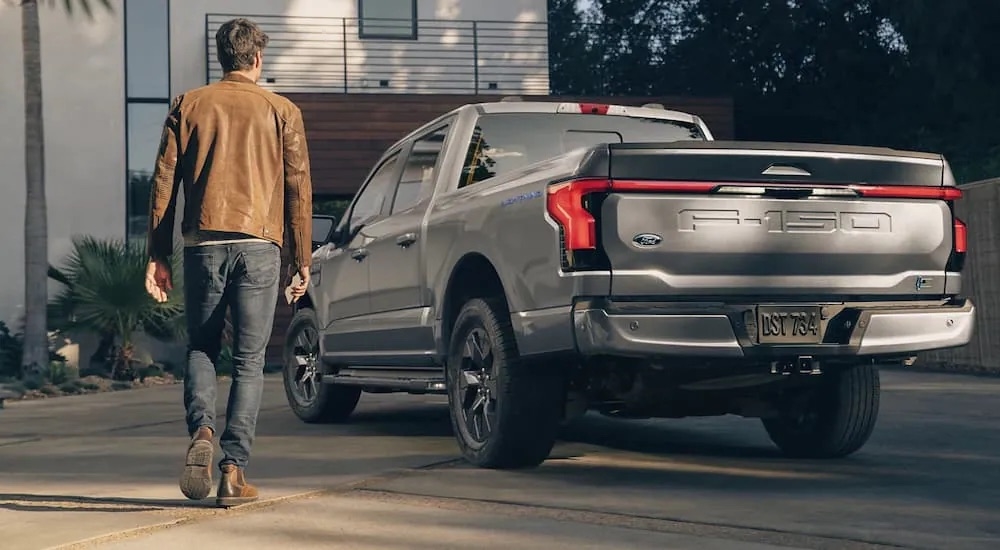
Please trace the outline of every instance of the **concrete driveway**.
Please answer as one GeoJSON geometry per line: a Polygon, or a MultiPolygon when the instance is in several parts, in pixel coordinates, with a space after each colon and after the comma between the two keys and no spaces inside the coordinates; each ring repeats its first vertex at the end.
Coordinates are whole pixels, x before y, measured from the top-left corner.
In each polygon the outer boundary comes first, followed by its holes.
{"type": "Polygon", "coordinates": [[[870,444],[850,459],[837,461],[793,461],[779,458],[757,421],[733,418],[625,422],[590,416],[567,430],[550,460],[537,470],[514,472],[477,470],[458,461],[443,397],[365,395],[353,423],[339,426],[307,426],[288,411],[279,379],[269,379],[250,476],[261,487],[264,501],[227,511],[181,498],[175,480],[186,443],[178,386],[12,404],[0,414],[0,548],[182,548],[195,545],[218,548],[552,548],[950,548],[1000,548],[1000,399],[1000,379],[913,373],[883,372],[882,417],[870,444]]]}

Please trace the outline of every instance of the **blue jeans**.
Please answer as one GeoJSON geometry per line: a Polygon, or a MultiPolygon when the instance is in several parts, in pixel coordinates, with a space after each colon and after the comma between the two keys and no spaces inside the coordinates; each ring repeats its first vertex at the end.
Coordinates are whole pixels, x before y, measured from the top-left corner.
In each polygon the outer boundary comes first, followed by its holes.
{"type": "Polygon", "coordinates": [[[249,241],[240,243],[186,247],[184,254],[184,289],[189,345],[187,370],[184,382],[184,402],[189,433],[193,436],[201,427],[209,427],[215,432],[217,385],[215,365],[220,355],[226,310],[230,309],[233,331],[232,356],[233,370],[226,417],[226,426],[220,440],[223,456],[219,465],[232,464],[244,468],[248,463],[262,397],[265,350],[271,335],[280,279],[280,249],[272,243],[249,241]]]}

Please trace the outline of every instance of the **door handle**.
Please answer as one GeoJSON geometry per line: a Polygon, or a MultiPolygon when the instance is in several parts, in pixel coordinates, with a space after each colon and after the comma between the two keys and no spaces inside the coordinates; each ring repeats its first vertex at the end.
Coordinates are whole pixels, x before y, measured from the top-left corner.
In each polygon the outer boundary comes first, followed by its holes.
{"type": "Polygon", "coordinates": [[[418,237],[416,233],[410,233],[402,234],[396,238],[396,244],[402,248],[406,248],[415,243],[418,237]]]}
{"type": "Polygon", "coordinates": [[[359,249],[352,250],[350,254],[351,258],[359,262],[363,261],[367,257],[369,253],[366,248],[357,248],[359,249]]]}

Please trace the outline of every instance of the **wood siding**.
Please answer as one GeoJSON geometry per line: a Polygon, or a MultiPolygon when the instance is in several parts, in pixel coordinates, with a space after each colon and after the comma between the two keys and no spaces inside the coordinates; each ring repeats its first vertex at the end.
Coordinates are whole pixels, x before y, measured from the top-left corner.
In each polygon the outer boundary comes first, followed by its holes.
{"type": "MultiPolygon", "coordinates": [[[[416,128],[453,109],[468,103],[498,101],[502,96],[469,95],[381,94],[344,95],[340,94],[284,94],[301,108],[306,128],[315,197],[352,197],[376,161],[389,146],[416,128]]],[[[702,117],[717,139],[732,139],[734,131],[733,102],[727,98],[643,97],[573,97],[521,96],[526,100],[571,101],[610,103],[632,106],[658,102],[667,108],[691,113],[702,117]]],[[[280,362],[281,345],[291,314],[291,308],[284,303],[283,293],[279,300],[268,358],[269,363],[280,362]]]]}

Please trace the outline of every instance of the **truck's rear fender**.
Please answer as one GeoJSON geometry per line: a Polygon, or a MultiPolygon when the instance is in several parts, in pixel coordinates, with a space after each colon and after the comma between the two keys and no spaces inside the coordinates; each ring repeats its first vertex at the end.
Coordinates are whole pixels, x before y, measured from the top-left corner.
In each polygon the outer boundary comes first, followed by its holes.
{"type": "MultiPolygon", "coordinates": [[[[546,186],[555,180],[607,172],[607,158],[601,156],[601,146],[589,151],[578,151],[437,197],[428,214],[426,260],[427,280],[433,282],[433,306],[440,326],[448,326],[447,314],[455,312],[449,301],[449,290],[476,284],[455,281],[454,276],[470,261],[484,267],[484,260],[495,271],[510,313],[521,353],[527,355],[573,350],[571,307],[573,295],[606,295],[610,289],[610,272],[594,272],[579,274],[561,273],[559,230],[546,216],[546,186]]],[[[439,335],[440,347],[445,344],[447,333],[439,335]]]]}

